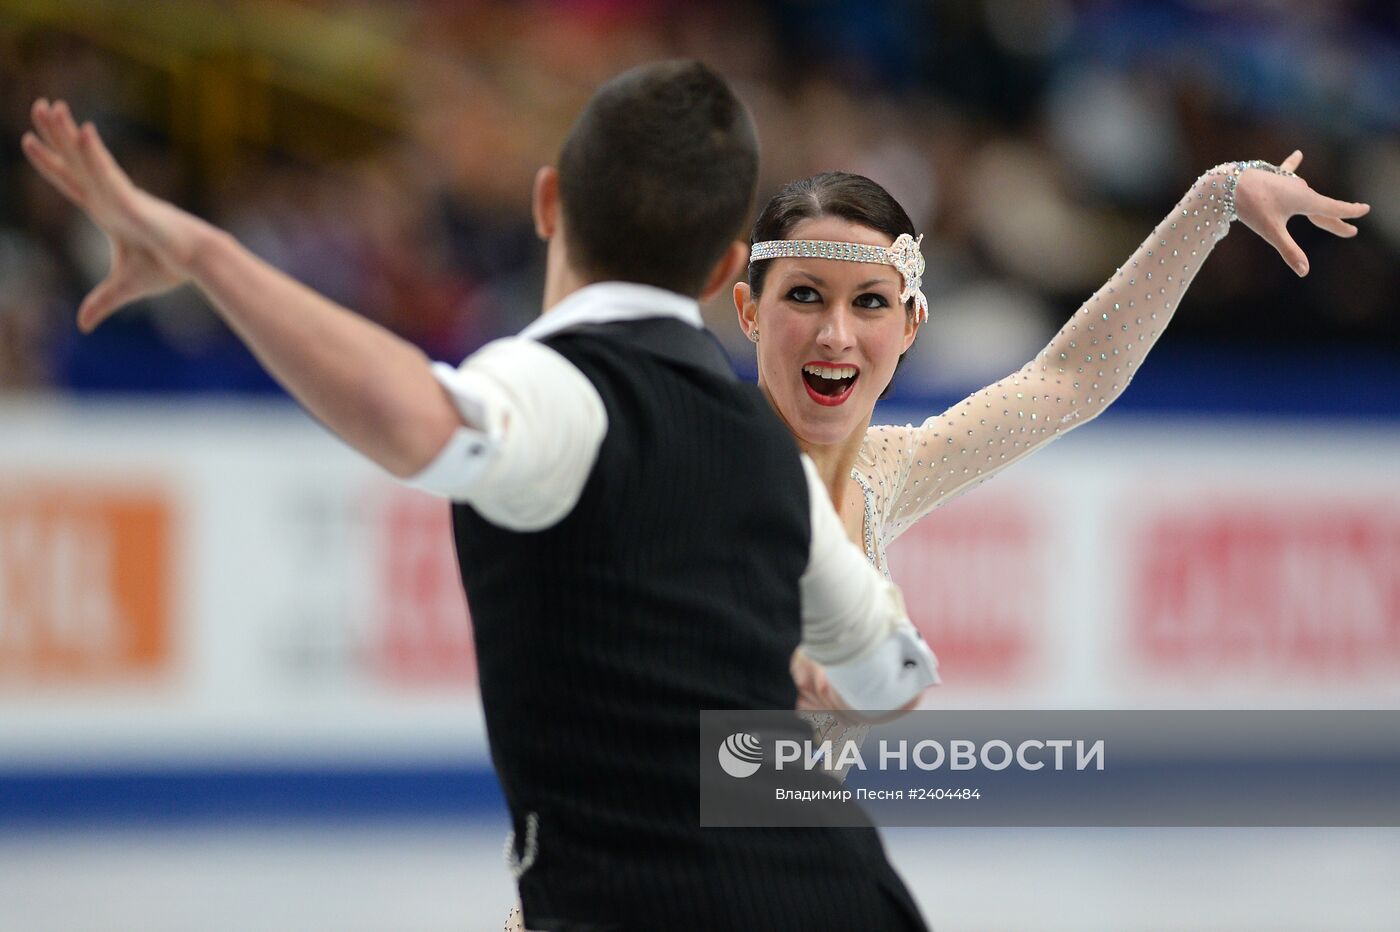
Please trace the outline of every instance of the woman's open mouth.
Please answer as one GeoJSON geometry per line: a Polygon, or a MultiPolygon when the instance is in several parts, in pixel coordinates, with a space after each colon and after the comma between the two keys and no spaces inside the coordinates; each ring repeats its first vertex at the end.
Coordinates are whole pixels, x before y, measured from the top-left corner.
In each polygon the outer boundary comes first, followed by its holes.
{"type": "Polygon", "coordinates": [[[826,406],[834,406],[842,404],[850,395],[859,376],[859,368],[850,365],[809,362],[802,367],[802,377],[809,396],[817,403],[826,406]]]}

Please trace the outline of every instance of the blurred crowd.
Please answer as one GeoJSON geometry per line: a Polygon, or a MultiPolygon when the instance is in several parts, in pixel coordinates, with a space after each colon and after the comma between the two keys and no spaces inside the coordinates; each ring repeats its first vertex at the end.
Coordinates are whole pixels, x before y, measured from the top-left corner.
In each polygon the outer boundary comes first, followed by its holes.
{"type": "MultiPolygon", "coordinates": [[[[570,121],[597,84],[633,63],[664,57],[700,57],[731,77],[752,109],[762,137],[761,200],[785,181],[834,167],[866,174],[890,188],[924,232],[933,319],[901,372],[898,393],[965,389],[1017,367],[1114,271],[1203,169],[1233,158],[1283,159],[1296,146],[1307,155],[1300,173],[1322,192],[1374,205],[1358,240],[1343,244],[1297,220],[1292,232],[1312,258],[1312,276],[1300,283],[1266,245],[1238,229],[1206,265],[1171,329],[1171,340],[1246,354],[1268,345],[1306,354],[1341,345],[1400,355],[1400,8],[1392,2],[1072,2],[1068,0],[774,0],[747,4],[648,0],[366,3],[341,0],[211,3],[178,48],[166,46],[159,15],[132,16],[121,3],[0,3],[0,390],[267,391],[274,387],[211,311],[186,290],[146,303],[81,338],[71,324],[76,305],[107,267],[105,241],[26,166],[17,144],[34,97],[64,98],[99,127],[137,182],[212,219],[278,267],[417,343],[434,358],[456,361],[486,340],[518,329],[540,310],[543,250],[529,222],[529,192],[535,168],[553,159],[570,121]]],[[[742,366],[748,361],[726,298],[705,311],[742,366]]],[[[205,5],[190,0],[182,16],[195,18],[205,5]]]]}

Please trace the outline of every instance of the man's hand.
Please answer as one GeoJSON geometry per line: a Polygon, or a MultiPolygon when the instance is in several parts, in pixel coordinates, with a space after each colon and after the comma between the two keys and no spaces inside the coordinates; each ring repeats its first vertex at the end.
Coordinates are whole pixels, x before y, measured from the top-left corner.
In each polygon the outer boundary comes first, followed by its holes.
{"type": "Polygon", "coordinates": [[[798,690],[797,710],[804,711],[830,710],[836,708],[832,703],[839,700],[831,689],[822,666],[811,659],[799,648],[794,651],[790,663],[791,674],[798,690]]]}
{"type": "MultiPolygon", "coordinates": [[[[1318,227],[1341,237],[1350,238],[1358,233],[1357,227],[1345,221],[1363,216],[1371,210],[1368,204],[1340,201],[1317,194],[1301,178],[1274,174],[1265,170],[1247,169],[1238,178],[1235,194],[1235,207],[1238,218],[1257,234],[1272,245],[1299,276],[1307,275],[1309,267],[1307,257],[1288,233],[1286,224],[1291,217],[1302,214],[1318,227]]],[[[1296,150],[1279,167],[1295,172],[1304,157],[1296,150]]]]}
{"type": "Polygon", "coordinates": [[[24,134],[21,148],[39,173],[98,226],[111,242],[112,262],[108,276],[83,300],[76,320],[85,333],[126,304],[169,291],[189,280],[188,266],[202,238],[211,228],[202,221],[136,187],[118,165],[90,122],[77,126],[65,102],[35,101],[31,113],[35,131],[24,134]]]}
{"type": "Polygon", "coordinates": [[[308,410],[339,437],[397,477],[413,476],[433,461],[464,421],[431,370],[429,361],[419,348],[308,288],[256,257],[225,232],[136,187],[119,167],[90,123],[77,126],[66,104],[38,100],[32,110],[34,132],[24,134],[22,149],[38,171],[102,230],[112,245],[112,264],[108,275],[84,300],[78,312],[78,327],[87,332],[125,305],[192,282],[270,374],[308,410]]]}
{"type": "Polygon", "coordinates": [[[796,707],[797,711],[824,711],[833,713],[844,724],[877,724],[890,721],[918,707],[926,691],[916,696],[900,709],[873,717],[868,717],[853,710],[830,684],[822,666],[808,657],[799,647],[791,658],[790,667],[793,678],[798,690],[798,699],[796,707]]]}

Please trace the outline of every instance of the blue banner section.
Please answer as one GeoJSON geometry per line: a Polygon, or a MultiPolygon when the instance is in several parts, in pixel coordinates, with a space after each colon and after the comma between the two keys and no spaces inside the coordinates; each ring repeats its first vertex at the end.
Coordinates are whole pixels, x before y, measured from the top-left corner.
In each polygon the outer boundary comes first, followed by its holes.
{"type": "MultiPolygon", "coordinates": [[[[1275,417],[1334,417],[1391,420],[1400,419],[1400,365],[1395,352],[1388,349],[1321,348],[1309,354],[1252,346],[1247,352],[1228,348],[1167,345],[1156,347],[1122,396],[1104,413],[1104,418],[1124,414],[1217,415],[1275,417]]],[[[876,412],[876,423],[894,416],[881,417],[886,408],[903,420],[912,415],[928,416],[947,409],[984,385],[949,386],[945,392],[915,391],[910,379],[896,376],[892,393],[876,412]]],[[[747,379],[756,379],[752,358],[735,360],[737,370],[747,379]]]]}
{"type": "Polygon", "coordinates": [[[497,818],[505,812],[504,800],[493,771],[464,764],[435,764],[416,766],[307,766],[185,767],[155,766],[93,771],[0,770],[0,831],[25,827],[90,826],[96,823],[146,824],[320,820],[351,820],[438,817],[497,818]]]}
{"type": "MultiPolygon", "coordinates": [[[[1170,345],[1157,346],[1123,395],[1108,411],[1107,417],[1115,413],[1228,414],[1242,416],[1329,416],[1400,419],[1400,358],[1394,349],[1322,348],[1306,353],[1282,348],[1170,345]]],[[[201,356],[150,365],[148,350],[133,343],[133,334],[148,324],[116,320],[72,345],[65,387],[81,392],[110,392],[197,395],[206,393],[283,394],[241,346],[222,348],[219,360],[201,356]]],[[[899,409],[938,413],[984,385],[949,386],[941,392],[914,388],[914,378],[896,376],[888,404],[899,409]]],[[[746,380],[757,381],[753,357],[733,358],[737,370],[746,380]]]]}

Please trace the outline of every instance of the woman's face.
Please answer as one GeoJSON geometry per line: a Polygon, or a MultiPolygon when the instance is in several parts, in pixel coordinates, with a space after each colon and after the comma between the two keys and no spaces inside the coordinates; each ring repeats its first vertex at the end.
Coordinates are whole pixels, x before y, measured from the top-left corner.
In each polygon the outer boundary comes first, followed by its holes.
{"type": "MultiPolygon", "coordinates": [[[[784,258],[771,260],[761,295],[755,302],[746,283],[736,286],[735,298],[741,324],[748,333],[756,325],[759,382],[795,437],[814,445],[839,443],[867,425],[876,401],[892,377],[899,357],[913,341],[917,326],[898,297],[904,284],[898,271],[892,266],[830,259],[784,258]]],[[[889,246],[894,239],[873,229],[837,217],[820,217],[798,223],[788,238],[889,246]]]]}

